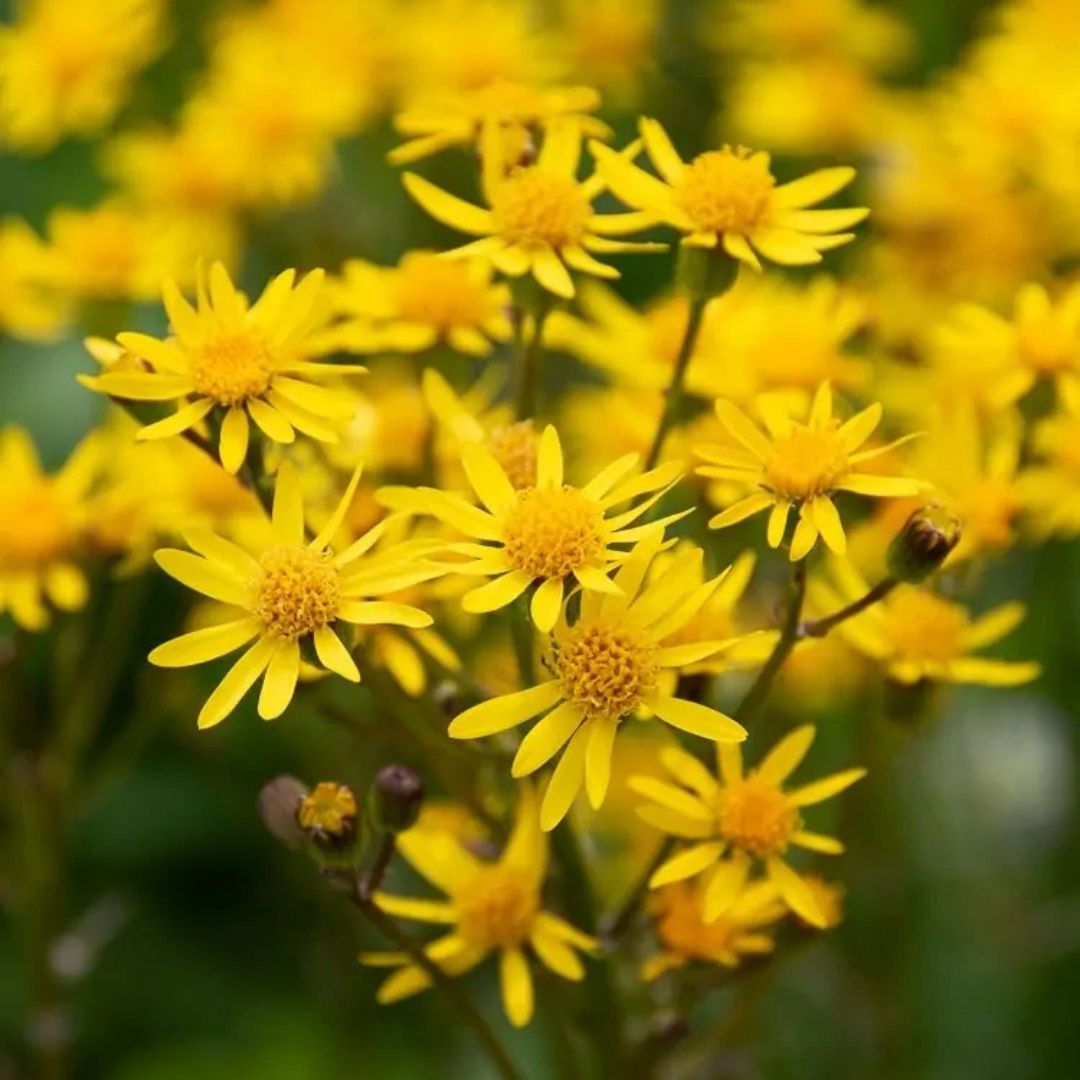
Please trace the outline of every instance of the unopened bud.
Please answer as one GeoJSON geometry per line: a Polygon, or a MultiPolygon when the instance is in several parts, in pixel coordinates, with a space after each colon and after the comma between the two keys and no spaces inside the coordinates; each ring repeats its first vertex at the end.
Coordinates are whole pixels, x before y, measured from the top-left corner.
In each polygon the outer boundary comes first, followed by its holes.
{"type": "Polygon", "coordinates": [[[932,504],[913,512],[891,542],[887,556],[888,568],[892,577],[901,582],[918,583],[924,580],[940,567],[960,541],[962,530],[960,519],[939,505],[932,504]]]}
{"type": "Polygon", "coordinates": [[[323,851],[341,852],[350,848],[356,837],[358,806],[356,795],[349,786],[333,782],[320,782],[302,801],[297,812],[297,821],[304,835],[323,851]]]}
{"type": "Polygon", "coordinates": [[[423,783],[415,771],[403,765],[388,765],[379,770],[371,787],[368,798],[368,812],[373,827],[379,832],[396,834],[406,830],[417,822],[424,795],[423,783]]]}
{"type": "Polygon", "coordinates": [[[308,794],[308,790],[304,784],[292,776],[282,775],[266,783],[259,793],[258,808],[263,824],[272,835],[290,848],[298,848],[303,844],[304,834],[298,822],[298,814],[301,806],[308,794]]]}

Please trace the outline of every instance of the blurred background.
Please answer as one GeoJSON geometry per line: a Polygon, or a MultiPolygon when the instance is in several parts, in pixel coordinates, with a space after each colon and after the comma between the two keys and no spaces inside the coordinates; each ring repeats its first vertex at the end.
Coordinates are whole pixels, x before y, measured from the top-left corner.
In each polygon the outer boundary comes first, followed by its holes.
{"type": "MultiPolygon", "coordinates": [[[[1031,609],[1005,655],[1041,660],[1045,674],[1031,687],[1001,692],[956,688],[934,717],[901,723],[887,718],[878,688],[864,682],[849,694],[829,694],[826,678],[791,679],[779,708],[820,714],[824,747],[847,747],[872,773],[846,800],[839,828],[849,847],[838,871],[848,890],[845,922],[831,934],[695,1003],[696,1021],[716,1027],[719,1052],[706,1063],[684,1063],[687,1075],[773,1078],[835,1076],[876,1080],[1066,1078],[1080,1075],[1075,1013],[1080,994],[1080,809],[1077,804],[1080,643],[1080,545],[1054,540],[1007,554],[983,573],[977,588],[983,603],[1020,597],[1031,609]]],[[[134,617],[117,625],[95,599],[92,647],[112,670],[103,740],[111,745],[68,828],[37,834],[65,854],[47,867],[60,935],[50,953],[69,1005],[39,1014],[31,1038],[70,1040],[71,1075],[114,1080],[364,1077],[484,1077],[485,1068],[441,1000],[429,994],[384,1011],[372,1002],[379,975],[356,964],[355,952],[373,943],[353,912],[313,881],[310,867],[266,836],[255,809],[260,786],[279,772],[365,784],[375,765],[391,757],[420,765],[414,750],[297,707],[270,726],[258,721],[250,704],[212,733],[196,732],[192,708],[207,680],[172,695],[141,658],[176,625],[185,598],[160,575],[120,582],[134,617]]],[[[653,4],[597,4],[614,26],[641,25],[628,86],[601,86],[612,105],[601,113],[624,141],[639,110],[660,118],[687,155],[728,139],[776,149],[781,174],[824,163],[873,159],[878,131],[791,132],[788,147],[770,138],[770,111],[748,82],[746,41],[724,42],[731,4],[684,0],[653,4]]],[[[385,106],[334,142],[324,179],[302,202],[245,208],[236,266],[250,289],[284,266],[337,268],[349,256],[391,263],[409,247],[446,245],[451,236],[411,207],[384,155],[398,141],[385,106]]],[[[55,340],[30,343],[14,332],[0,337],[0,423],[27,426],[49,467],[56,467],[103,412],[103,401],[76,384],[75,374],[94,370],[80,338],[137,326],[159,333],[165,325],[158,304],[88,300],[55,340]]],[[[897,100],[927,92],[993,24],[996,5],[985,0],[897,0],[868,7],[894,16],[906,42],[893,63],[854,72],[897,100]]],[[[46,235],[56,207],[91,208],[118,186],[102,155],[103,138],[74,137],[43,151],[0,151],[0,210],[46,235]]],[[[173,0],[164,46],[143,66],[110,128],[114,133],[169,123],[206,71],[213,26],[229,4],[173,0]]],[[[26,923],[0,920],[0,1079],[28,1076],[26,923]]],[[[511,1035],[499,1013],[491,971],[472,976],[468,985],[537,1080],[559,1075],[543,1054],[544,1024],[511,1035]]],[[[888,225],[875,224],[880,193],[864,182],[856,200],[872,207],[871,225],[831,269],[858,274],[876,244],[889,242],[888,225]]],[[[638,301],[653,295],[670,277],[669,261],[620,259],[622,294],[638,301]]],[[[377,5],[394,39],[409,40],[423,3],[377,5]]],[[[436,162],[429,173],[459,191],[468,161],[436,162]]],[[[854,91],[840,94],[829,108],[841,122],[864,109],[854,91]]],[[[0,782],[17,805],[25,762],[14,757],[0,782]]],[[[479,14],[467,32],[442,42],[448,53],[486,32],[479,14]]],[[[20,885],[0,863],[0,904],[14,898],[20,885]]],[[[756,44],[758,64],[780,63],[767,37],[756,44]]],[[[793,110],[802,97],[793,81],[775,92],[793,110]]],[[[580,56],[567,81],[589,81],[589,65],[580,56]]],[[[0,18],[13,23],[19,4],[2,0],[0,18]]],[[[801,4],[826,20],[836,3],[801,4]]],[[[3,820],[5,850],[17,840],[12,820],[3,820]]],[[[42,698],[56,690],[41,670],[42,698]]],[[[930,233],[923,242],[946,245],[949,237],[930,233]]]]}

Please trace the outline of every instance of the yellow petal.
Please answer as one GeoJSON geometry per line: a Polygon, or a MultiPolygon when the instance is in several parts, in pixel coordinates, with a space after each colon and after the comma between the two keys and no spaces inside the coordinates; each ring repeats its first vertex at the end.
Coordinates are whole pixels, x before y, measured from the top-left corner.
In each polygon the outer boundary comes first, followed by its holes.
{"type": "Polygon", "coordinates": [[[520,948],[503,948],[500,955],[500,985],[505,1012],[512,1025],[519,1028],[527,1025],[532,1017],[534,1006],[533,983],[526,959],[520,948]]]}
{"type": "Polygon", "coordinates": [[[846,538],[838,511],[828,496],[823,495],[814,498],[810,504],[815,526],[830,550],[839,555],[843,555],[846,551],[846,538]]]}
{"type": "Polygon", "coordinates": [[[768,493],[754,493],[729,507],[709,520],[708,527],[714,529],[721,529],[735,524],[774,504],[774,496],[768,493]]]}
{"type": "Polygon", "coordinates": [[[316,630],[313,636],[316,654],[321,664],[327,669],[352,682],[360,682],[360,674],[350,653],[335,632],[327,625],[316,630]]]}
{"type": "Polygon", "coordinates": [[[260,621],[254,618],[246,618],[221,625],[198,630],[173,639],[155,648],[148,656],[149,662],[162,667],[180,667],[200,664],[227,654],[244,645],[260,632],[260,621]]]}
{"type": "Polygon", "coordinates": [[[475,206],[447,193],[416,174],[404,173],[402,179],[404,186],[417,203],[437,220],[453,228],[471,235],[486,236],[495,232],[495,224],[491,212],[475,206]]]}
{"type": "Polygon", "coordinates": [[[773,194],[773,202],[775,206],[786,209],[801,208],[824,200],[848,185],[855,178],[855,170],[847,165],[819,170],[799,179],[777,187],[773,194]]]}
{"type": "Polygon", "coordinates": [[[646,151],[662,177],[668,184],[677,185],[681,182],[685,167],[683,162],[663,127],[654,119],[642,117],[638,124],[646,151]]]}
{"type": "Polygon", "coordinates": [[[462,462],[471,485],[479,498],[491,513],[497,516],[505,514],[517,504],[518,496],[503,468],[483,446],[473,443],[462,447],[462,462]]]}
{"type": "Polygon", "coordinates": [[[585,756],[589,735],[589,724],[582,724],[563,752],[547,786],[541,808],[541,828],[546,832],[551,831],[561,822],[568,812],[583,783],[585,756]]]}
{"type": "Polygon", "coordinates": [[[165,572],[185,586],[224,603],[245,607],[251,602],[251,593],[245,584],[237,577],[218,565],[193,554],[175,549],[163,549],[156,552],[154,556],[156,562],[165,572]]]}
{"type": "Polygon", "coordinates": [[[766,867],[768,877],[776,887],[782,898],[789,908],[807,922],[818,928],[826,928],[827,920],[810,888],[797,873],[780,858],[774,857],[767,860],[766,867]]]}
{"type": "Polygon", "coordinates": [[[746,882],[750,867],[750,860],[741,855],[734,855],[730,859],[722,861],[718,864],[706,888],[703,914],[705,923],[713,922],[729,909],[741,892],[746,882]]]}
{"type": "Polygon", "coordinates": [[[258,711],[261,718],[268,720],[277,718],[286,710],[294,695],[300,667],[300,647],[296,641],[279,641],[270,659],[263,681],[258,703],[258,711]]]}
{"type": "Polygon", "coordinates": [[[276,480],[272,512],[272,523],[275,539],[282,545],[298,546],[303,544],[305,537],[305,528],[303,498],[298,478],[294,466],[289,462],[284,462],[279,468],[276,480]]]}
{"type": "Polygon", "coordinates": [[[207,700],[199,713],[197,724],[200,729],[209,728],[219,723],[233,711],[251,687],[263,673],[277,645],[273,639],[262,637],[236,662],[207,700]]]}
{"type": "Polygon", "coordinates": [[[237,473],[243,464],[247,454],[249,442],[249,427],[247,415],[242,406],[233,406],[227,413],[222,423],[220,435],[219,448],[221,462],[226,471],[233,474],[237,473]]]}
{"type": "Polygon", "coordinates": [[[339,608],[338,617],[344,621],[357,625],[388,625],[420,628],[430,626],[433,620],[429,614],[410,605],[387,601],[343,601],[339,608]]]}
{"type": "Polygon", "coordinates": [[[780,786],[802,762],[814,740],[816,731],[813,725],[807,724],[796,729],[782,738],[763,759],[756,771],[757,776],[766,783],[775,786],[780,786]]]}
{"type": "Polygon", "coordinates": [[[788,800],[793,806],[800,807],[817,804],[838,794],[865,776],[867,771],[865,768],[857,767],[842,771],[789,792],[787,796],[788,800]]]}
{"type": "Polygon", "coordinates": [[[551,680],[535,687],[491,699],[467,709],[452,721],[447,731],[452,738],[478,738],[511,728],[541,713],[556,703],[562,697],[562,683],[557,680],[551,680]]]}
{"type": "Polygon", "coordinates": [[[500,609],[515,600],[528,586],[532,580],[532,576],[524,571],[514,570],[497,578],[465,594],[462,598],[462,607],[467,611],[473,613],[484,613],[500,609]]]}
{"type": "Polygon", "coordinates": [[[563,593],[563,581],[559,579],[548,579],[540,584],[532,597],[530,608],[532,620],[538,629],[544,633],[550,632],[556,624],[562,609],[563,593]]]}
{"type": "Polygon", "coordinates": [[[649,880],[649,888],[657,888],[696,876],[715,863],[723,853],[725,843],[718,841],[710,841],[693,845],[668,859],[658,867],[649,880]]]}
{"type": "Polygon", "coordinates": [[[579,957],[567,944],[555,937],[535,930],[530,938],[530,943],[540,961],[553,972],[568,980],[579,981],[584,978],[585,972],[584,967],[579,957]]]}
{"type": "Polygon", "coordinates": [[[536,723],[524,737],[515,755],[510,773],[516,778],[527,776],[547,763],[566,743],[582,722],[582,710],[569,702],[563,702],[536,723]]]}
{"type": "Polygon", "coordinates": [[[610,780],[612,756],[619,721],[604,719],[598,719],[591,722],[585,760],[585,774],[586,790],[590,804],[594,809],[598,809],[603,803],[606,796],[610,780]]]}
{"type": "Polygon", "coordinates": [[[719,742],[742,742],[747,736],[746,730],[734,720],[719,711],[699,703],[664,695],[660,695],[649,702],[656,715],[673,726],[689,733],[719,742]]]}

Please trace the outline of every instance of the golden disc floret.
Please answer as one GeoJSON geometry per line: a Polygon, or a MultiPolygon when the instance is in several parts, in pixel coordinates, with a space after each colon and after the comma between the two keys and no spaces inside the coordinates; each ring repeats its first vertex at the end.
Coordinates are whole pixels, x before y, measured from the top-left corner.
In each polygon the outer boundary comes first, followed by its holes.
{"type": "Polygon", "coordinates": [[[261,576],[256,583],[256,599],[253,610],[264,626],[267,633],[278,638],[296,640],[334,622],[341,597],[340,575],[329,554],[300,546],[279,546],[267,550],[260,559],[261,576]]]}
{"type": "Polygon", "coordinates": [[[503,524],[505,549],[508,561],[515,568],[541,578],[563,578],[577,569],[601,559],[604,552],[603,516],[601,507],[577,488],[565,486],[561,488],[532,488],[519,492],[517,504],[510,510],[503,524]]]}

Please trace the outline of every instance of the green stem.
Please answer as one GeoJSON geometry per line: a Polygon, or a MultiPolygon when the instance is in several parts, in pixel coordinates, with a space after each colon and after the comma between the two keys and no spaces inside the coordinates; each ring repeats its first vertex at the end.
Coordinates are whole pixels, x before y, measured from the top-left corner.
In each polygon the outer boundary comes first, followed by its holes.
{"type": "Polygon", "coordinates": [[[544,326],[552,308],[552,300],[546,292],[541,291],[537,296],[531,312],[534,318],[533,330],[529,340],[525,340],[525,317],[528,312],[522,308],[517,315],[517,357],[513,375],[513,401],[515,417],[519,421],[533,418],[536,413],[536,385],[543,349],[543,334],[544,326]]]}
{"type": "Polygon", "coordinates": [[[613,943],[621,937],[631,925],[649,890],[649,882],[653,874],[671,854],[675,845],[675,838],[670,836],[665,838],[659,849],[630,890],[620,909],[611,917],[602,931],[603,937],[608,941],[613,943]]]}
{"type": "Polygon", "coordinates": [[[802,623],[799,632],[800,637],[822,638],[838,625],[865,610],[886,597],[900,582],[891,577],[886,577],[860,598],[827,617],[802,623]]]}
{"type": "Polygon", "coordinates": [[[524,1080],[492,1029],[461,987],[430,958],[423,948],[400,928],[394,919],[387,915],[365,891],[363,879],[356,877],[350,893],[350,900],[379,932],[410,957],[412,961],[428,975],[434,985],[458,1014],[465,1025],[473,1032],[497,1073],[504,1080],[524,1080]]]}
{"type": "Polygon", "coordinates": [[[697,297],[690,301],[687,323],[676,360],[671,381],[666,392],[664,405],[644,467],[646,471],[654,467],[658,462],[664,441],[677,416],[682,399],[685,376],[699,336],[709,298],[697,297]]]}
{"type": "Polygon", "coordinates": [[[745,696],[732,715],[744,725],[755,716],[768,697],[775,679],[800,637],[800,623],[806,588],[806,559],[794,563],[789,602],[779,638],[772,652],[745,696]]]}

